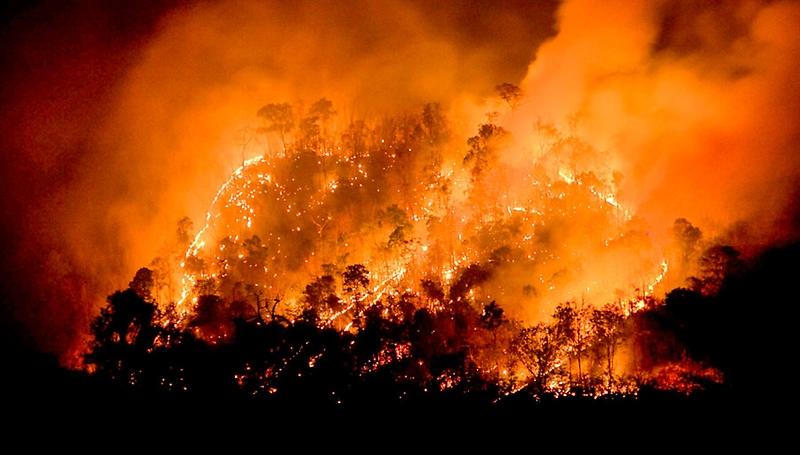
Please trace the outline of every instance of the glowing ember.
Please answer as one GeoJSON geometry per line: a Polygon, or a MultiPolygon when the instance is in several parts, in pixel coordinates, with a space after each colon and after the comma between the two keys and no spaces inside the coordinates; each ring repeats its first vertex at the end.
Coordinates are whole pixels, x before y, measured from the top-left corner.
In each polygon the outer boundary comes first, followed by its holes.
{"type": "MultiPolygon", "coordinates": [[[[587,0],[470,6],[481,14],[454,14],[456,7],[425,2],[286,6],[276,3],[219,1],[149,13],[148,24],[129,26],[131,38],[107,36],[115,27],[64,35],[97,44],[97,50],[68,45],[78,60],[59,60],[33,37],[57,19],[21,32],[50,6],[14,12],[7,38],[12,74],[6,77],[9,164],[3,208],[11,225],[8,277],[29,277],[3,286],[3,299],[13,303],[43,349],[60,352],[74,365],[132,389],[198,393],[217,386],[269,401],[307,393],[338,406],[379,384],[394,401],[430,394],[488,396],[496,403],[528,397],[634,397],[667,390],[694,395],[743,374],[727,349],[742,307],[764,299],[751,288],[780,289],[766,278],[791,267],[760,267],[771,259],[765,249],[796,241],[797,137],[797,32],[800,8],[790,2],[756,0],[742,4],[640,2],[599,6],[587,0]]],[[[88,18],[113,17],[100,5],[88,18]]]]}

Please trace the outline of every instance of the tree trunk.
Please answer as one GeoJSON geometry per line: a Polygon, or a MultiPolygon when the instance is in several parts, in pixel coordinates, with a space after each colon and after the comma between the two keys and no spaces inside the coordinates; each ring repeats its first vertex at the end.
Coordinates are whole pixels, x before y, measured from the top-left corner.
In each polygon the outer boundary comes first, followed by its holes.
{"type": "Polygon", "coordinates": [[[568,379],[570,383],[571,385],[572,383],[572,360],[571,355],[568,355],[568,379]]]}
{"type": "Polygon", "coordinates": [[[274,299],[274,303],[271,310],[271,322],[274,322],[275,318],[276,309],[281,300],[277,297],[274,299]]]}

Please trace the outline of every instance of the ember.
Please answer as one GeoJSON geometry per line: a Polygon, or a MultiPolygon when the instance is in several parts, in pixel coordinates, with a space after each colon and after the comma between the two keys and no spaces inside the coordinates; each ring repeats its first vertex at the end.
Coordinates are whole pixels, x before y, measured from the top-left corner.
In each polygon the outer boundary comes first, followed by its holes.
{"type": "Polygon", "coordinates": [[[194,397],[215,395],[287,403],[303,400],[338,409],[368,400],[410,403],[453,398],[500,406],[552,400],[640,400],[664,395],[679,399],[727,393],[749,379],[736,338],[755,330],[747,321],[767,294],[782,289],[798,236],[797,200],[800,93],[794,62],[800,61],[800,7],[788,0],[735,3],[662,1],[466,2],[248,2],[220,1],[146,7],[138,16],[117,5],[64,6],[66,20],[53,13],[54,5],[10,6],[2,57],[15,63],[3,77],[3,150],[8,150],[2,181],[6,278],[0,296],[13,305],[9,326],[83,378],[125,393],[194,397]]]}

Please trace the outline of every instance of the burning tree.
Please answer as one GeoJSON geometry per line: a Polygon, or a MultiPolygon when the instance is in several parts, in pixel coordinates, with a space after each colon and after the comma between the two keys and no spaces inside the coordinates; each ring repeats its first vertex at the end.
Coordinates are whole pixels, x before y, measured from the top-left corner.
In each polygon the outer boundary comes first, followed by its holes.
{"type": "Polygon", "coordinates": [[[606,371],[608,378],[608,386],[611,387],[613,383],[614,361],[616,348],[621,342],[623,331],[624,315],[619,305],[608,304],[599,309],[594,309],[591,314],[591,322],[593,327],[593,331],[598,343],[604,348],[606,359],[606,371]]]}
{"type": "MultiPolygon", "coordinates": [[[[442,107],[430,103],[417,112],[371,123],[353,119],[342,132],[326,128],[336,111],[324,97],[305,111],[285,103],[265,105],[257,115],[266,122],[264,131],[280,135],[284,154],[247,159],[219,189],[201,228],[185,248],[177,281],[183,287],[173,306],[155,304],[157,281],[166,279],[140,269],[126,297],[114,296],[98,324],[92,362],[105,372],[114,357],[104,353],[132,344],[144,363],[131,362],[135,371],[152,371],[151,383],[188,384],[202,370],[180,346],[216,353],[224,374],[214,380],[258,397],[312,391],[322,399],[341,399],[348,388],[378,383],[387,390],[487,393],[513,393],[521,381],[535,395],[618,393],[616,359],[626,318],[655,307],[653,293],[666,272],[667,263],[658,257],[634,266],[637,280],[650,271],[656,276],[630,295],[614,290],[618,303],[596,308],[571,299],[598,281],[611,279],[602,269],[631,250],[641,253],[643,235],[615,196],[615,181],[605,173],[585,169],[598,153],[581,141],[553,131],[550,145],[526,167],[513,168],[499,159],[510,133],[494,123],[484,123],[467,142],[467,154],[457,159],[464,144],[455,144],[442,107]],[[172,374],[146,363],[176,355],[186,372],[172,374]],[[519,310],[563,301],[548,322],[519,310]],[[300,120],[298,139],[289,145],[287,137],[295,128],[294,112],[307,112],[300,120]],[[516,188],[505,187],[511,176],[523,183],[516,188]]],[[[700,239],[687,221],[675,227],[688,252],[700,239]]],[[[518,87],[505,87],[505,100],[513,109],[518,101],[518,87]]],[[[707,265],[708,276],[729,270],[707,265]]],[[[619,287],[630,285],[631,276],[623,274],[619,287]]],[[[706,254],[710,265],[721,254],[706,254]]]]}
{"type": "Polygon", "coordinates": [[[559,360],[559,355],[563,346],[559,338],[556,327],[543,323],[523,329],[515,339],[511,347],[520,361],[532,376],[532,383],[534,394],[541,395],[548,393],[552,390],[551,381],[559,376],[561,372],[559,360]]]}

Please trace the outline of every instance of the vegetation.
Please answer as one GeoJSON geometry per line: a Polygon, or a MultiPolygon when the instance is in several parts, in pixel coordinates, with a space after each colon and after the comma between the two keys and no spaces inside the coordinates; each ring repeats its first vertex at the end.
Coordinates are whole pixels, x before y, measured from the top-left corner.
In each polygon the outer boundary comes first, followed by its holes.
{"type": "MultiPolygon", "coordinates": [[[[85,359],[95,377],[150,396],[171,395],[178,397],[221,396],[278,403],[305,402],[321,406],[362,405],[368,402],[421,403],[456,400],[503,406],[527,400],[549,400],[557,397],[618,399],[666,393],[684,395],[727,391],[740,374],[734,351],[725,345],[739,335],[727,324],[735,315],[736,290],[749,284],[738,280],[743,272],[723,278],[719,294],[709,295],[682,287],[669,293],[664,301],[649,299],[647,307],[626,317],[618,306],[608,305],[594,310],[571,301],[558,306],[550,322],[526,326],[508,318],[494,301],[480,309],[455,303],[435,312],[410,296],[385,300],[358,311],[358,330],[341,330],[323,322],[318,314],[328,306],[338,309],[353,296],[336,296],[333,276],[320,276],[305,289],[307,308],[297,319],[259,317],[252,308],[225,302],[213,295],[200,297],[194,314],[182,325],[168,309],[160,311],[147,288],[149,270],[141,269],[129,289],[112,294],[93,326],[93,345],[85,359]],[[615,369],[616,350],[624,344],[632,352],[635,366],[624,374],[615,369]],[[527,373],[511,377],[507,372],[517,367],[527,373]]],[[[353,264],[342,275],[348,294],[367,285],[369,272],[362,264],[353,264]]],[[[475,272],[464,270],[460,284],[475,272]]],[[[430,282],[431,294],[444,298],[430,282]]],[[[716,247],[705,255],[716,255],[716,247]]]]}
{"type": "MultiPolygon", "coordinates": [[[[439,105],[428,104],[416,115],[387,119],[372,125],[353,120],[336,139],[329,126],[336,111],[325,97],[305,109],[285,103],[269,103],[258,111],[267,143],[279,141],[279,150],[269,161],[273,174],[251,182],[239,171],[236,194],[257,194],[265,211],[293,215],[272,217],[247,237],[224,232],[212,249],[216,255],[201,254],[188,219],[179,221],[175,246],[187,254],[171,252],[138,271],[127,289],[113,293],[91,327],[92,339],[84,360],[92,379],[127,393],[190,399],[205,397],[338,407],[380,403],[429,403],[445,401],[500,406],[555,400],[624,400],[664,395],[676,397],[729,393],[746,377],[730,342],[738,337],[738,307],[760,265],[746,262],[734,247],[704,239],[701,231],[684,218],[675,221],[676,267],[696,275],[661,299],[654,297],[651,284],[610,302],[564,301],[538,322],[523,321],[485,290],[494,283],[510,281],[521,263],[531,271],[543,265],[559,264],[546,278],[520,285],[524,298],[535,299],[545,294],[544,283],[558,283],[574,253],[563,250],[564,232],[576,218],[591,224],[606,247],[610,234],[625,240],[635,230],[604,179],[589,171],[575,173],[593,152],[578,140],[548,129],[553,143],[531,170],[533,209],[500,206],[496,185],[498,156],[510,134],[490,120],[463,146],[461,163],[471,186],[466,196],[476,218],[466,224],[472,249],[455,260],[453,178],[442,171],[443,154],[451,152],[449,125],[439,105]],[[350,261],[355,232],[369,236],[372,264],[350,261]],[[175,302],[174,268],[179,263],[191,287],[175,302]],[[452,265],[448,270],[428,269],[418,261],[423,252],[452,265]],[[438,244],[422,245],[418,226],[425,225],[427,239],[437,235],[438,244]],[[322,270],[313,280],[289,284],[312,269],[322,270]],[[283,294],[290,285],[299,289],[297,298],[283,294]],[[556,155],[570,165],[552,167],[556,155]]],[[[250,229],[255,206],[253,200],[231,199],[227,205],[240,208],[235,220],[250,229]]],[[[505,84],[496,89],[512,111],[521,97],[518,87],[505,84]]]]}

